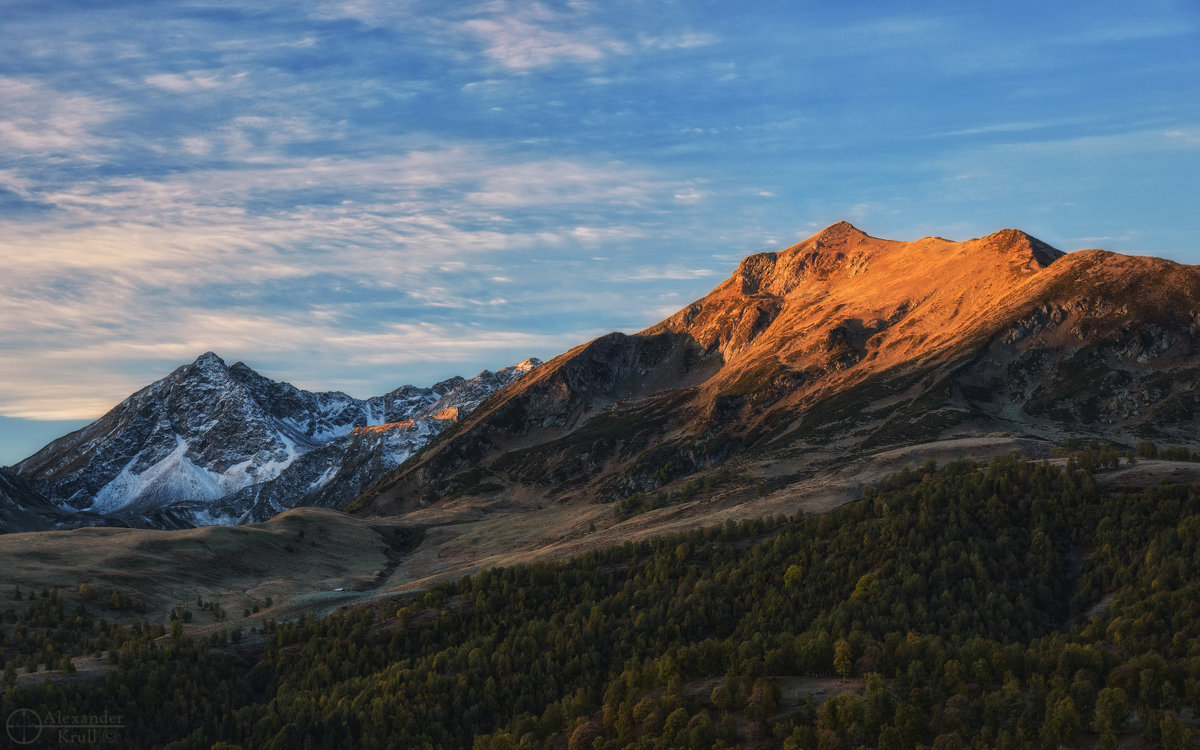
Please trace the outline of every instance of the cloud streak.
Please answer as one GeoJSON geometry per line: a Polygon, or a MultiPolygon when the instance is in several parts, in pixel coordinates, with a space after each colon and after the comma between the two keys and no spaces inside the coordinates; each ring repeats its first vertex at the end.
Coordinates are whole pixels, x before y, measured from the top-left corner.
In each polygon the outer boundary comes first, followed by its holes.
{"type": "MultiPolygon", "coordinates": [[[[0,229],[10,240],[0,245],[0,261],[11,270],[0,281],[0,347],[26,353],[0,366],[0,415],[57,420],[97,415],[136,383],[117,376],[89,378],[90,396],[76,394],[64,383],[47,385],[46,373],[93,372],[114,361],[185,361],[210,348],[271,362],[312,350],[326,366],[379,371],[402,365],[410,372],[434,364],[439,375],[456,365],[469,369],[482,360],[499,366],[533,352],[546,357],[581,341],[591,328],[544,332],[497,328],[488,311],[510,307],[508,298],[484,290],[498,267],[486,259],[549,251],[571,255],[573,247],[639,236],[637,227],[578,227],[575,215],[558,216],[560,208],[584,205],[587,210],[629,211],[667,203],[678,186],[643,169],[566,160],[517,160],[473,146],[441,146],[380,159],[283,158],[182,174],[87,181],[41,192],[17,173],[1,175],[5,183],[52,208],[59,221],[0,220],[0,229]],[[371,321],[362,311],[388,297],[429,315],[439,311],[466,312],[455,321],[371,321]],[[319,297],[295,299],[276,313],[272,296],[288,287],[316,292],[319,297]]],[[[326,376],[328,388],[343,380],[326,376]]]]}
{"type": "Polygon", "coordinates": [[[118,107],[99,98],[78,93],[66,93],[55,90],[35,80],[0,75],[0,99],[3,103],[0,113],[0,141],[6,150],[19,158],[50,158],[65,154],[86,158],[86,151],[102,142],[103,138],[96,130],[117,115],[118,107]]]}
{"type": "Polygon", "coordinates": [[[19,360],[0,358],[0,378],[5,384],[0,410],[2,416],[46,420],[98,417],[139,386],[163,375],[175,364],[189,361],[199,353],[217,347],[226,358],[243,358],[313,389],[343,388],[357,391],[358,396],[376,395],[401,384],[396,378],[383,385],[377,379],[356,377],[362,370],[378,369],[408,371],[431,364],[439,371],[458,368],[467,375],[475,374],[471,366],[482,358],[496,362],[495,368],[515,361],[513,352],[556,353],[602,332],[588,329],[551,334],[486,328],[478,325],[392,322],[372,331],[349,329],[310,315],[263,315],[259,310],[250,309],[213,312],[195,310],[158,319],[139,315],[136,328],[112,318],[90,322],[79,319],[59,336],[70,346],[39,350],[19,360]],[[110,371],[113,358],[162,364],[158,371],[146,367],[141,381],[110,371]],[[64,371],[86,376],[89,385],[82,389],[77,381],[56,380],[52,374],[64,371]],[[343,375],[331,380],[322,366],[338,361],[343,375]],[[316,360],[308,363],[296,361],[296,351],[320,352],[316,360]],[[121,323],[122,335],[115,336],[113,323],[121,323]]]}
{"type": "Polygon", "coordinates": [[[503,67],[518,72],[561,63],[594,63],[609,55],[629,53],[629,45],[612,37],[604,27],[590,24],[583,13],[567,13],[556,11],[541,3],[489,3],[486,15],[464,21],[461,27],[481,42],[488,57],[503,67]]]}
{"type": "Polygon", "coordinates": [[[17,173],[5,180],[25,196],[53,207],[62,217],[54,224],[11,220],[4,255],[23,260],[0,285],[18,287],[67,272],[117,273],[146,282],[223,281],[233,265],[259,279],[286,278],[298,273],[329,272],[346,268],[350,253],[361,263],[385,271],[400,258],[409,273],[445,259],[448,254],[484,254],[614,235],[631,236],[628,229],[591,230],[555,220],[554,209],[586,203],[590,209],[622,210],[666,202],[677,186],[646,171],[615,164],[590,164],[565,160],[510,161],[472,147],[448,147],[374,159],[307,159],[159,177],[135,177],[83,182],[65,188],[38,192],[17,173]],[[537,230],[524,229],[494,212],[498,209],[543,215],[537,230]],[[295,270],[291,257],[302,255],[304,271],[295,270]]]}

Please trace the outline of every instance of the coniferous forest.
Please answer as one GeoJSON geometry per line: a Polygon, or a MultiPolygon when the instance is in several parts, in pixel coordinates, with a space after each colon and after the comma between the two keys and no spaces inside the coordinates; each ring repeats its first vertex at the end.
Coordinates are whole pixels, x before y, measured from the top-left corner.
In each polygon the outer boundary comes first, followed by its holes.
{"type": "Polygon", "coordinates": [[[568,561],[490,570],[391,604],[351,609],[325,618],[266,623],[250,632],[232,626],[198,636],[179,612],[166,622],[139,621],[132,628],[107,624],[96,613],[121,604],[135,612],[138,602],[95,601],[68,607],[59,592],[0,591],[6,686],[0,711],[56,706],[123,717],[120,746],[188,748],[711,748],[1113,747],[1132,738],[1170,749],[1196,746],[1193,711],[1200,703],[1200,486],[1167,484],[1133,493],[1102,491],[1092,472],[1113,457],[1083,450],[1063,467],[1007,457],[982,465],[966,461],[900,472],[866,491],[862,499],[823,516],[746,521],[586,554],[568,561]],[[99,655],[113,666],[101,683],[17,683],[17,676],[42,668],[70,669],[71,656],[99,655]]]}

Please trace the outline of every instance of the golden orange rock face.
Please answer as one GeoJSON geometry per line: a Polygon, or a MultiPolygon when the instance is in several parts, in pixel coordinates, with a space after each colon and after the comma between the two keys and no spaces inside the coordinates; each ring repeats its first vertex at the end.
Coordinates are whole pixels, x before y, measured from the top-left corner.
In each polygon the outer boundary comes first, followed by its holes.
{"type": "Polygon", "coordinates": [[[768,358],[795,369],[843,370],[851,357],[869,362],[867,369],[878,370],[934,355],[942,348],[992,324],[1023,299],[1062,253],[1017,230],[1005,230],[984,238],[957,243],[933,237],[907,243],[873,238],[843,221],[786,250],[752,256],[744,260],[734,275],[710,294],[647,331],[653,333],[665,330],[690,334],[706,347],[720,349],[728,369],[768,358]]]}
{"type": "Polygon", "coordinates": [[[433,415],[433,419],[441,420],[458,421],[460,417],[460,412],[459,407],[453,406],[442,410],[433,415]]]}
{"type": "Polygon", "coordinates": [[[1121,256],[1101,251],[1085,251],[1067,255],[1018,230],[1008,229],[977,239],[955,243],[935,236],[909,242],[872,238],[844,221],[778,253],[764,253],[745,258],[734,275],[710,294],[642,333],[674,332],[688,334],[706,348],[720,350],[725,367],[709,386],[719,392],[746,370],[774,364],[821,381],[820,391],[836,390],[851,382],[899,367],[928,364],[960,350],[964,344],[991,334],[1051,296],[1126,299],[1139,293],[1127,287],[1154,285],[1138,303],[1164,301],[1164,294],[1195,300],[1198,275],[1193,269],[1158,259],[1121,256]]]}
{"type": "Polygon", "coordinates": [[[423,503],[471,491],[455,475],[488,476],[487,487],[520,487],[608,501],[650,490],[748,454],[765,463],[837,461],[893,446],[997,434],[1055,441],[1067,436],[1111,440],[1128,446],[1146,438],[1186,443],[1200,426],[1200,267],[1092,250],[1065,254],[1013,228],[958,243],[933,236],[907,242],[872,238],[844,221],[784,250],[750,256],[713,292],[637,335],[608,334],[558,356],[468,417],[455,435],[405,468],[390,487],[379,488],[379,510],[421,498],[423,503]]]}
{"type": "MultiPolygon", "coordinates": [[[[392,430],[406,430],[415,428],[415,420],[410,419],[387,423],[358,427],[351,431],[350,435],[380,434],[392,430]]],[[[438,412],[430,417],[436,420],[451,421],[458,422],[460,412],[458,406],[452,406],[438,412]]]]}
{"type": "Polygon", "coordinates": [[[402,421],[359,427],[352,430],[351,435],[358,435],[382,433],[395,429],[409,429],[413,428],[415,424],[414,420],[402,420],[402,421]]]}

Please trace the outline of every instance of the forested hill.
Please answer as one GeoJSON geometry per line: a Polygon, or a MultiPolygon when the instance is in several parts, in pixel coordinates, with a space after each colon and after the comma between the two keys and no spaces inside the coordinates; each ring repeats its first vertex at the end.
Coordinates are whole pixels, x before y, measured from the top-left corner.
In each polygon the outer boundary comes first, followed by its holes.
{"type": "Polygon", "coordinates": [[[1095,456],[1060,467],[1009,458],[904,471],[868,491],[864,499],[823,516],[738,523],[596,552],[564,562],[493,570],[433,589],[411,602],[266,627],[264,652],[242,656],[226,643],[241,631],[196,640],[177,624],[172,637],[153,627],[96,640],[86,615],[54,615],[54,598],[10,604],[4,627],[9,682],[32,655],[112,648],[117,665],[98,686],[66,682],[4,692],[3,715],[20,708],[115,714],[125,717],[121,746],[209,748],[219,741],[248,748],[667,748],[754,747],[799,748],[1111,747],[1133,737],[1169,748],[1194,746],[1193,710],[1200,701],[1200,494],[1196,485],[1162,485],[1133,494],[1103,492],[1086,469],[1095,456]]]}

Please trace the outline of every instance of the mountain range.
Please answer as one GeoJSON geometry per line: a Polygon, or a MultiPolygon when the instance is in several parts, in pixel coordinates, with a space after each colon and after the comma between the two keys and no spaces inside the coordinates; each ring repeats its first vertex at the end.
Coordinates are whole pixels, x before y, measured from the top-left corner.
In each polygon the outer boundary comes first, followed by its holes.
{"type": "Polygon", "coordinates": [[[339,392],[309,392],[266,378],[241,362],[229,366],[211,351],[127,398],[98,421],[52,442],[2,475],[6,530],[112,524],[164,528],[239,524],[265,520],[293,506],[341,507],[494,392],[540,364],[532,359],[496,372],[484,371],[470,381],[457,376],[424,388],[406,385],[381,396],[360,400],[339,392]]]}
{"type": "Polygon", "coordinates": [[[1200,349],[1197,345],[1200,269],[1163,260],[1089,250],[1065,254],[1022,232],[1010,229],[961,243],[933,237],[908,242],[877,239],[842,221],[785,250],[750,256],[713,292],[637,335],[609,334],[557,357],[465,419],[447,439],[411,460],[388,482],[369,491],[355,507],[374,515],[393,515],[447,500],[536,496],[568,501],[612,502],[666,490],[667,498],[689,496],[684,483],[704,477],[706,485],[799,495],[815,476],[900,446],[955,441],[966,450],[982,441],[1049,445],[1070,436],[1132,446],[1140,440],[1191,443],[1200,427],[1200,349]]]}
{"type": "Polygon", "coordinates": [[[906,455],[985,455],[1014,450],[1040,456],[1067,437],[1131,446],[1142,440],[1188,444],[1200,426],[1200,350],[1197,346],[1200,269],[1159,259],[1088,250],[1066,254],[1016,229],[958,243],[934,236],[906,242],[873,238],[844,221],[782,251],[751,255],[714,291],[638,334],[610,333],[541,364],[533,360],[467,381],[457,377],[424,389],[408,386],[364,401],[339,393],[308,393],[207,354],[133,395],[97,422],[48,445],[4,474],[8,530],[116,523],[161,528],[262,521],[295,506],[345,507],[370,517],[408,518],[418,524],[462,523],[563,504],[583,509],[614,505],[621,519],[672,505],[639,521],[702,523],[713,513],[751,514],[823,507],[852,499],[870,473],[861,467],[894,463],[906,455]]]}

